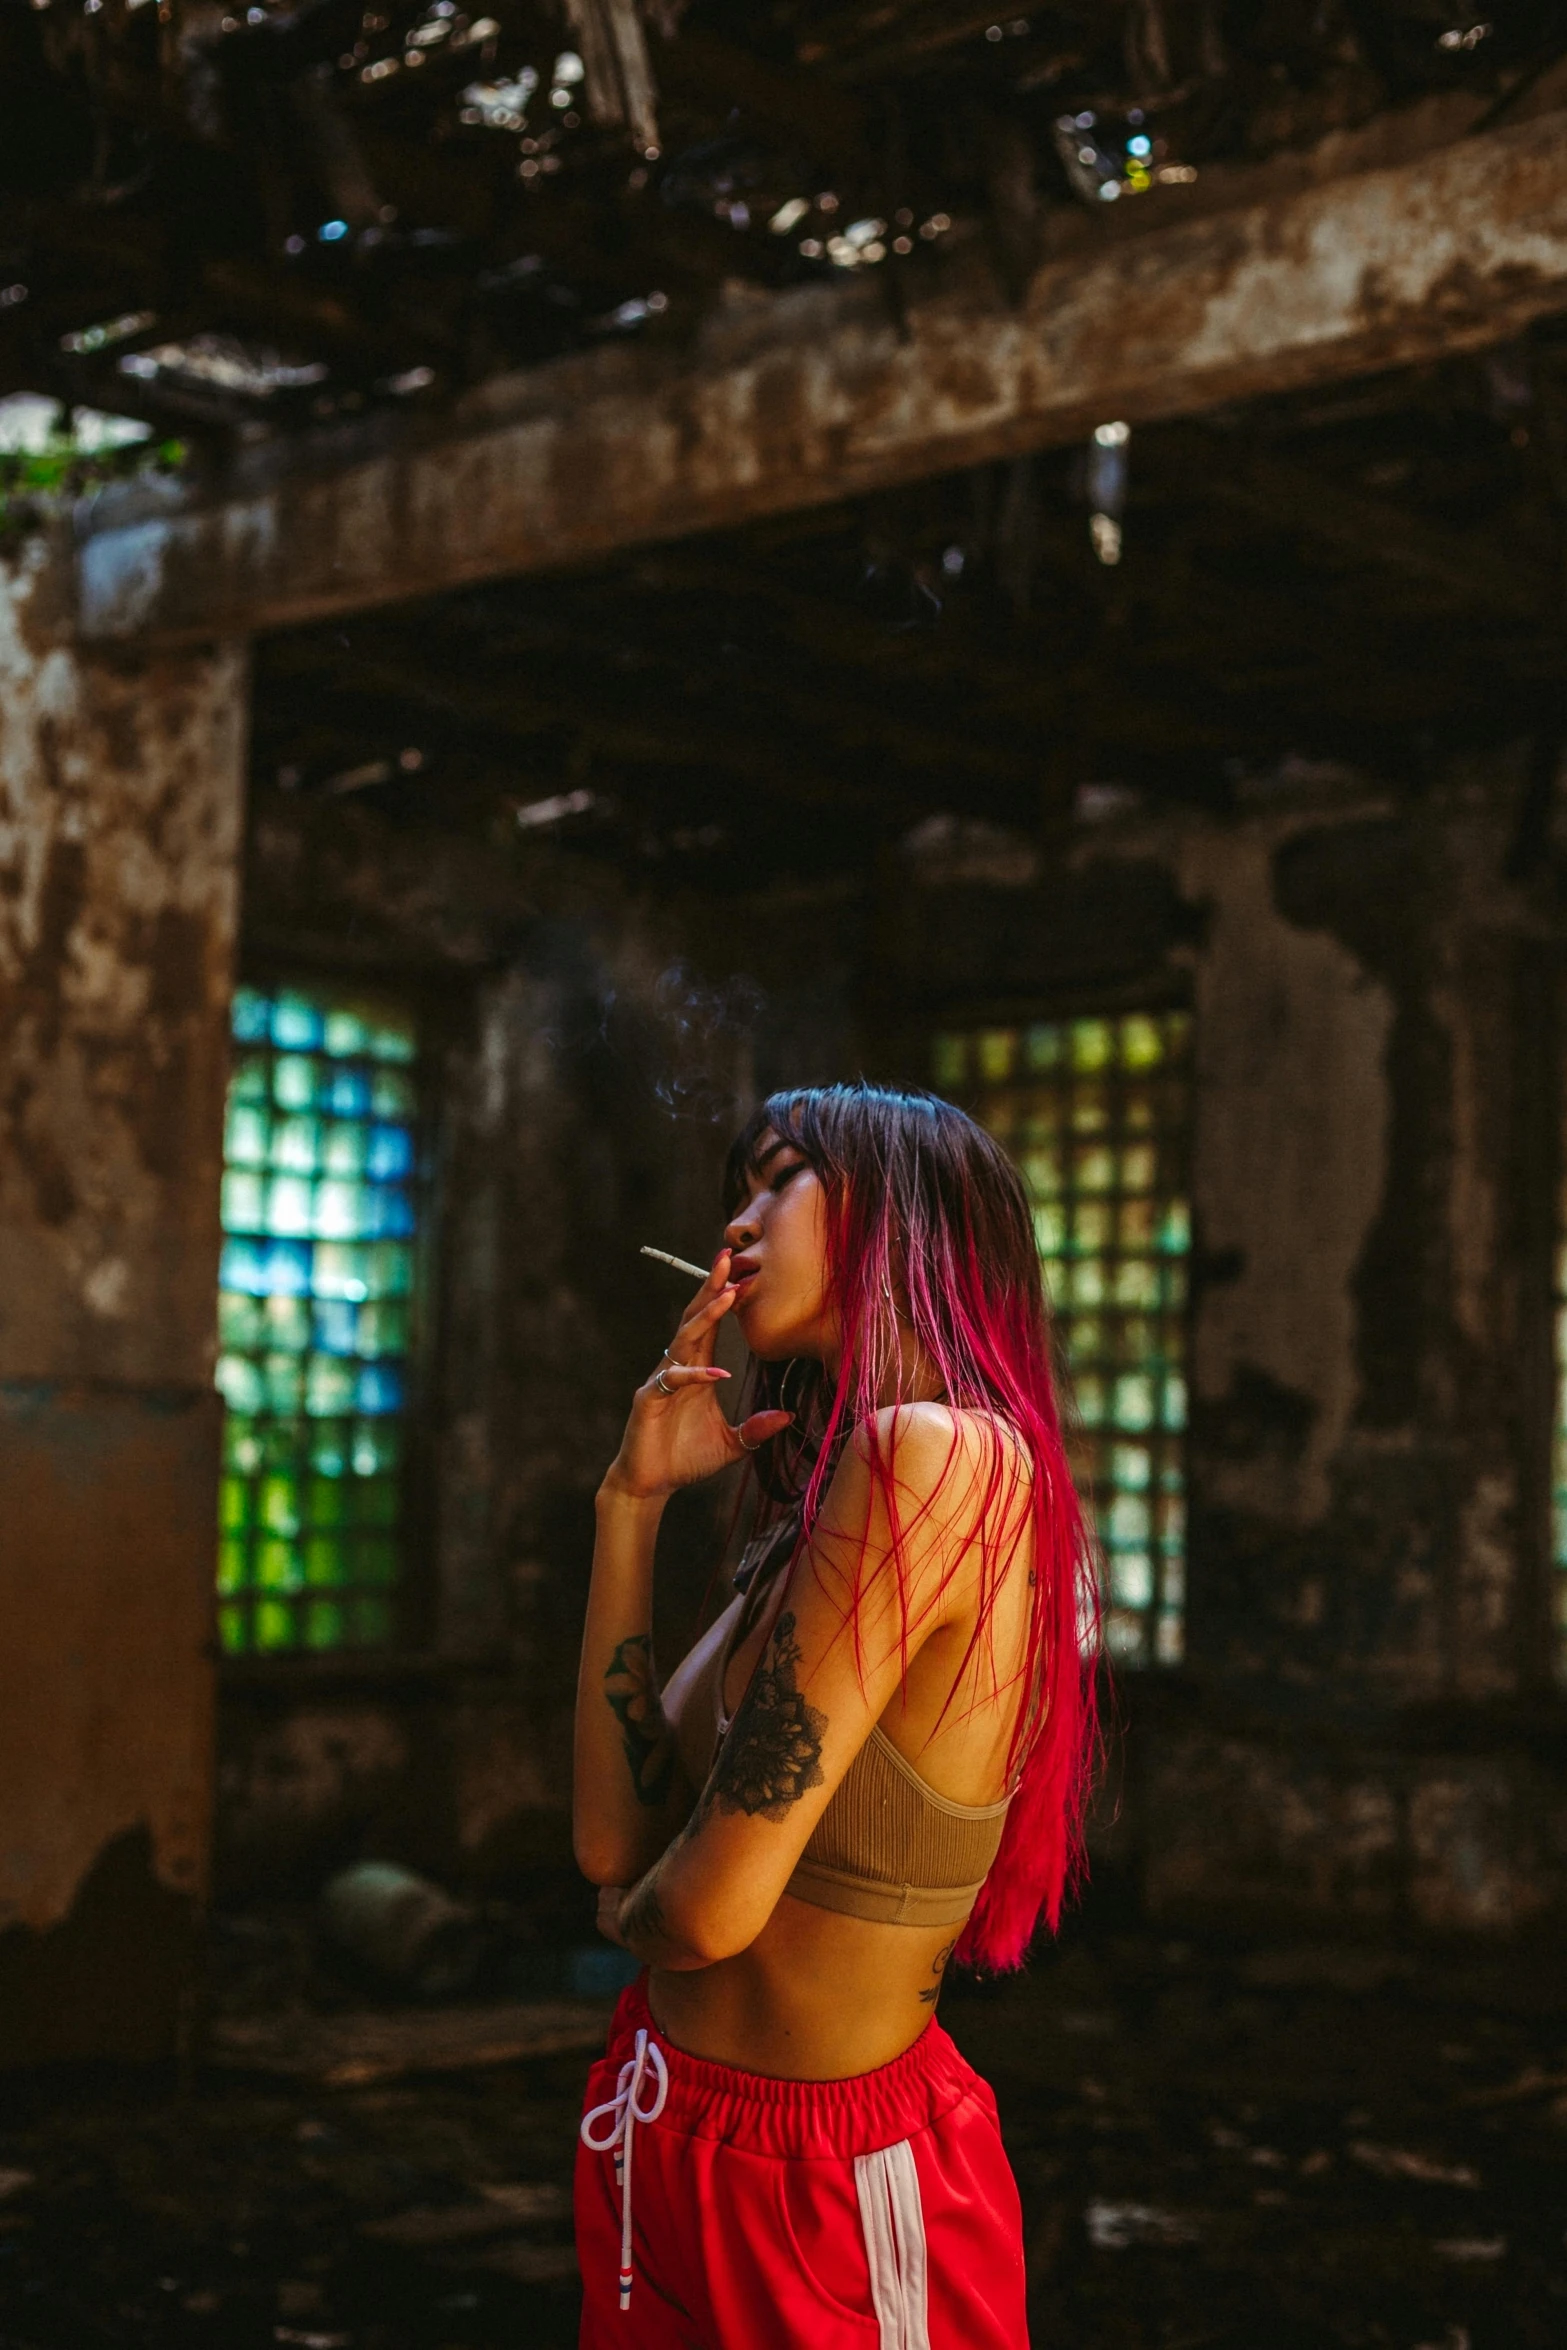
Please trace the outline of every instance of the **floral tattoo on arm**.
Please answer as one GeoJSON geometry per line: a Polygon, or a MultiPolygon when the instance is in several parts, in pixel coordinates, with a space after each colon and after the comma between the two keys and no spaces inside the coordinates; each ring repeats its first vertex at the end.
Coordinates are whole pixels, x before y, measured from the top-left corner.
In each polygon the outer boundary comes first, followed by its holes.
{"type": "Polygon", "coordinates": [[[717,1757],[701,1802],[704,1814],[716,1805],[721,1811],[764,1817],[779,1823],[807,1791],[824,1783],[820,1760],[827,1716],[809,1703],[798,1688],[797,1670],[801,1654],[793,1612],[782,1612],[717,1757]]]}
{"type": "Polygon", "coordinates": [[[654,1683],[651,1635],[641,1633],[618,1643],[604,1677],[605,1697],[621,1728],[623,1749],[638,1802],[651,1808],[664,1804],[673,1782],[676,1758],[673,1740],[654,1683]]]}

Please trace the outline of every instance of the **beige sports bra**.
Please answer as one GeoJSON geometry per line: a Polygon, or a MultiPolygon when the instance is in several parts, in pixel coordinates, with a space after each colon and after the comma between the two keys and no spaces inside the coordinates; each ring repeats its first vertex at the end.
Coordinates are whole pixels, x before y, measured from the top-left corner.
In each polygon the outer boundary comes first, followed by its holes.
{"type": "MultiPolygon", "coordinates": [[[[966,1921],[999,1849],[1010,1799],[978,1807],[953,1802],[931,1789],[877,1726],[854,1758],[813,1831],[785,1891],[814,1906],[873,1921],[916,1926],[959,1926],[966,1921]]],[[[774,1570],[788,1561],[789,1549],[775,1550],[746,1590],[746,1603],[728,1640],[692,1684],[686,1701],[694,1724],[710,1731],[713,1753],[730,1727],[722,1712],[722,1694],[731,1657],[754,1625],[774,1570]]]]}

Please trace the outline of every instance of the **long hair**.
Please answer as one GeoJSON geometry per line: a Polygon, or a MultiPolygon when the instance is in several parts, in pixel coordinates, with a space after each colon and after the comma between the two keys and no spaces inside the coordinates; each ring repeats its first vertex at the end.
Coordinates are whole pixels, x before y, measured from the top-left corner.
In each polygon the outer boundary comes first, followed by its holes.
{"type": "Polygon", "coordinates": [[[757,1454],[763,1520],[795,1512],[807,1540],[845,1442],[858,1438],[889,1516],[905,1663],[910,1632],[906,1546],[890,1439],[879,1436],[878,1411],[897,1390],[904,1332],[912,1333],[952,1406],[988,1422],[987,1464],[970,1541],[979,1547],[979,1600],[974,1633],[953,1693],[974,1666],[998,1694],[993,1655],[994,1609],[1007,1569],[1031,1534],[1033,1577],[1029,1629],[1006,1771],[1012,1798],[1000,1849],[957,1949],[959,1962],[996,1971],[1021,1965],[1041,1915],[1055,1931],[1065,1896],[1083,1874],[1083,1821],[1097,1741],[1098,1586],[1092,1547],[1069,1471],[1052,1368],[1048,1316],[1031,1214],[1018,1173],[998,1144],[966,1113],[931,1094],[858,1084],[778,1092],[760,1106],[731,1146],[726,1177],[726,1212],[740,1204],[761,1136],[769,1130],[799,1150],[826,1191],[829,1281],[842,1336],[835,1382],[814,1361],[757,1364],[749,1409],[792,1408],[795,1424],[757,1454]]]}

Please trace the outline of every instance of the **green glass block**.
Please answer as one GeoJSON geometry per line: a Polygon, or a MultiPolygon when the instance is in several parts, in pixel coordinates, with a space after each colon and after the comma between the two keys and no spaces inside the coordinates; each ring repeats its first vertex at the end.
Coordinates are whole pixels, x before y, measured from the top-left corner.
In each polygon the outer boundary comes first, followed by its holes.
{"type": "Polygon", "coordinates": [[[1157,1153],[1152,1144],[1138,1143],[1125,1148],[1119,1155],[1119,1189],[1128,1194],[1146,1194],[1155,1188],[1157,1176],[1157,1153]]]}
{"type": "Polygon", "coordinates": [[[344,1524],[347,1514],[344,1482],[341,1475],[330,1476],[319,1473],[312,1477],[307,1490],[306,1507],[309,1524],[315,1529],[334,1529],[344,1524]]]}
{"type": "Polygon", "coordinates": [[[272,1593],[297,1591],[304,1583],[303,1557],[299,1544],[280,1537],[266,1537],[257,1544],[255,1556],[255,1582],[261,1590],[272,1593]]]}
{"type": "Polygon", "coordinates": [[[1067,1031],[1062,1024],[1053,1022],[1031,1024],[1024,1034],[1024,1058],[1027,1068],[1033,1072],[1053,1071],[1062,1066],[1067,1057],[1067,1031]]]}
{"type": "Polygon", "coordinates": [[[1168,1551],[1178,1552],[1183,1549],[1186,1529],[1186,1513],[1184,1497],[1179,1494],[1161,1496],[1159,1510],[1159,1527],[1161,1544],[1168,1551]]]}
{"type": "Polygon", "coordinates": [[[1110,1415],[1117,1428],[1150,1428],[1154,1423],[1154,1396],[1153,1381],[1135,1373],[1131,1377],[1116,1380],[1110,1415]]]}
{"type": "Polygon", "coordinates": [[[262,1318],[268,1345],[275,1350],[302,1352],[308,1347],[311,1329],[309,1299],[278,1293],[265,1298],[262,1318]]]}
{"type": "Polygon", "coordinates": [[[1158,1212],[1156,1202],[1147,1198],[1121,1199],[1116,1210],[1117,1239],[1122,1250],[1133,1253],[1147,1253],[1153,1250],[1158,1212]]]}
{"type": "Polygon", "coordinates": [[[351,1463],[352,1431],[348,1421],[322,1421],[312,1423],[309,1458],[311,1467],[320,1477],[341,1478],[349,1473],[351,1463]]]}
{"type": "Polygon", "coordinates": [[[1140,1090],[1130,1090],[1123,1096],[1121,1122],[1129,1137],[1149,1133],[1157,1127],[1156,1106],[1149,1094],[1140,1090]]]}
{"type": "Polygon", "coordinates": [[[304,1423],[291,1414],[283,1414],[264,1421],[260,1430],[263,1464],[266,1468],[292,1472],[297,1464],[304,1423]]]}
{"type": "Polygon", "coordinates": [[[305,1573],[309,1587],[333,1589],[340,1587],[346,1580],[343,1538],[335,1534],[313,1534],[307,1540],[305,1547],[305,1573]]]}
{"type": "Polygon", "coordinates": [[[386,1015],[368,1023],[368,1049],[372,1058],[378,1061],[405,1065],[413,1062],[416,1056],[416,1037],[413,1022],[405,1017],[386,1015]]]}
{"type": "Polygon", "coordinates": [[[1142,1494],[1118,1491],[1111,1502],[1108,1519],[1109,1540],[1118,1545],[1135,1547],[1148,1544],[1151,1531],[1151,1513],[1148,1499],[1142,1494]]]}
{"type": "Polygon", "coordinates": [[[270,1063],[266,1054],[250,1053],[237,1056],[233,1062],[229,1085],[229,1100],[236,1103],[265,1104],[271,1100],[270,1063]]]}
{"type": "Polygon", "coordinates": [[[1122,1020],[1119,1026],[1119,1059],[1122,1066],[1130,1070],[1140,1071],[1156,1067],[1165,1057],[1166,1042],[1163,1027],[1158,1019],[1144,1015],[1132,1015],[1122,1020]]]}
{"type": "Polygon", "coordinates": [[[265,1109],[236,1099],[231,1095],[225,1134],[225,1160],[233,1167],[263,1167],[267,1164],[270,1124],[265,1109]]]}
{"type": "Polygon", "coordinates": [[[316,1171],[320,1155],[321,1122],[311,1115],[295,1114],[277,1120],[272,1129],[270,1143],[270,1162],[273,1168],[284,1172],[308,1175],[316,1171]]]}
{"type": "Polygon", "coordinates": [[[241,1532],[250,1525],[252,1513],[252,1490],[249,1481],[242,1477],[227,1476],[220,1481],[219,1526],[226,1532],[241,1532]]]}
{"type": "Polygon", "coordinates": [[[1070,1048],[1073,1067],[1080,1071],[1098,1071],[1110,1066],[1115,1054],[1116,1036],[1115,1024],[1104,1020],[1085,1019],[1072,1022],[1070,1048]]]}
{"type": "Polygon", "coordinates": [[[1185,1598],[1184,1561],[1180,1553],[1170,1553],[1165,1556],[1162,1569],[1160,1597],[1167,1608],[1177,1609],[1183,1606],[1185,1598]]]}
{"type": "Polygon", "coordinates": [[[1017,1130],[1019,1115],[1019,1106],[1016,1096],[1008,1092],[993,1092],[982,1097],[978,1114],[980,1121],[988,1132],[1005,1145],[1010,1145],[1017,1130]]]}
{"type": "Polygon", "coordinates": [[[366,1054],[370,1048],[369,1030],[366,1023],[357,1013],[345,1008],[328,1010],[324,1025],[323,1048],[328,1055],[337,1058],[347,1058],[366,1054]]]}
{"type": "Polygon", "coordinates": [[[1025,1154],[1022,1161],[1022,1170],[1029,1189],[1035,1199],[1052,1199],[1062,1190],[1061,1154],[1057,1149],[1033,1148],[1025,1154]]]}
{"type": "Polygon", "coordinates": [[[230,1170],[222,1177],[220,1218],[226,1232],[257,1233],[266,1230],[265,1209],[265,1185],[262,1177],[252,1172],[241,1170],[230,1170]]]}
{"type": "Polygon", "coordinates": [[[216,1384],[228,1408],[237,1413],[252,1414],[264,1408],[266,1389],[259,1365],[247,1357],[227,1352],[219,1357],[215,1375],[216,1384]]]}
{"type": "Polygon", "coordinates": [[[307,1049],[320,1043],[323,1023],[321,1005],[312,993],[296,989],[282,989],[274,999],[271,1024],[274,1041],[283,1048],[307,1049]]]}
{"type": "Polygon", "coordinates": [[[1071,1122],[1073,1131],[1081,1136],[1101,1133],[1109,1123],[1109,1096],[1107,1087],[1100,1081],[1080,1078],[1071,1091],[1071,1122]]]}
{"type": "Polygon", "coordinates": [[[1146,1258],[1123,1258],[1109,1270],[1109,1283],[1112,1302],[1124,1310],[1153,1308],[1160,1302],[1160,1287],[1158,1269],[1146,1258]]]}
{"type": "Polygon", "coordinates": [[[242,1606],[228,1605],[219,1608],[217,1616],[219,1644],[223,1654],[230,1655],[245,1653],[249,1645],[249,1610],[242,1606]]]}
{"type": "Polygon", "coordinates": [[[380,1065],[371,1074],[371,1106],[374,1116],[380,1119],[412,1116],[417,1104],[417,1095],[414,1079],[404,1070],[380,1065]]]}
{"type": "Polygon", "coordinates": [[[1033,1219],[1036,1244],[1042,1256],[1051,1257],[1059,1255],[1065,1247],[1067,1218],[1063,1207],[1058,1203],[1037,1205],[1034,1210],[1033,1219]]]}
{"type": "Polygon", "coordinates": [[[305,1175],[274,1175],[267,1186],[266,1220],[263,1228],[278,1240],[304,1240],[310,1232],[310,1181],[305,1175]]]}
{"type": "Polygon", "coordinates": [[[359,1183],[325,1180],[316,1187],[310,1226],[318,1238],[333,1241],[353,1240],[365,1233],[372,1225],[372,1207],[369,1187],[359,1183]]]}
{"type": "Polygon", "coordinates": [[[1143,1609],[1151,1605],[1153,1598],[1153,1576],[1151,1559],[1145,1551],[1119,1551],[1112,1554],[1110,1561],[1110,1590],[1113,1603],[1121,1607],[1143,1609]]]}
{"type": "Polygon", "coordinates": [[[1185,1380],[1172,1374],[1165,1379],[1161,1417],[1163,1426],[1170,1431],[1182,1431],[1186,1424],[1187,1401],[1185,1380]]]}
{"type": "Polygon", "coordinates": [[[933,1078],[936,1085],[961,1086],[966,1076],[968,1038],[959,1033],[939,1033],[933,1038],[932,1049],[933,1078]]]}
{"type": "Polygon", "coordinates": [[[413,1282],[413,1250],[407,1242],[385,1241],[371,1244],[365,1252],[367,1271],[367,1295],[372,1298],[405,1297],[411,1293],[413,1282]]]}
{"type": "Polygon", "coordinates": [[[362,1528],[387,1528],[395,1526],[398,1515],[399,1490],[396,1480],[390,1477],[355,1479],[347,1492],[355,1523],[362,1528]]]}
{"type": "Polygon", "coordinates": [[[354,1424],[351,1458],[354,1473],[363,1478],[383,1473],[395,1473],[399,1465],[401,1446],[401,1429],[396,1419],[361,1419],[354,1424]]]}
{"type": "Polygon", "coordinates": [[[1163,1027],[1168,1058],[1179,1059],[1185,1056],[1189,1048],[1192,1031],[1192,1015],[1186,1011],[1175,1011],[1163,1015],[1163,1027]]]}
{"type": "Polygon", "coordinates": [[[352,1601],[349,1611],[352,1638],[356,1645],[371,1646],[383,1645],[389,1641],[392,1633],[392,1608],[386,1599],[365,1596],[352,1601]]]}
{"type": "Polygon", "coordinates": [[[290,1537],[297,1535],[300,1527],[299,1492],[297,1478],[273,1472],[262,1480],[259,1496],[259,1521],[269,1534],[290,1537]]]}
{"type": "Polygon", "coordinates": [[[401,1356],[407,1353],[409,1338],[409,1313],[405,1300],[392,1299],[362,1306],[358,1319],[358,1352],[363,1359],[372,1360],[401,1356]]]}
{"type": "Polygon", "coordinates": [[[357,1375],[353,1359],[314,1354],[309,1360],[306,1388],[306,1410],[314,1418],[338,1418],[352,1411],[357,1386],[357,1375]]]}
{"type": "Polygon", "coordinates": [[[244,1293],[231,1291],[220,1291],[218,1322],[220,1343],[227,1349],[242,1350],[256,1348],[263,1343],[263,1326],[258,1300],[244,1293]]]}
{"type": "Polygon", "coordinates": [[[277,1415],[293,1415],[300,1410],[303,1387],[303,1365],[299,1357],[293,1353],[273,1352],[264,1358],[266,1409],[277,1415]]]}
{"type": "Polygon", "coordinates": [[[305,1646],[317,1652],[333,1650],[343,1645],[345,1640],[345,1622],[343,1608],[337,1602],[313,1599],[305,1607],[305,1646]]]}
{"type": "Polygon", "coordinates": [[[1049,1144],[1060,1135],[1065,1121],[1065,1108],[1059,1093],[1036,1089],[1021,1098],[1019,1130],[1026,1145],[1049,1144]]]}
{"type": "Polygon", "coordinates": [[[1078,1149],[1074,1156],[1073,1174],[1078,1191],[1089,1193],[1102,1193],[1113,1188],[1115,1172],[1115,1157],[1109,1149],[1097,1146],[1078,1149]]]}
{"type": "Polygon", "coordinates": [[[282,1055],[273,1063],[272,1080],[273,1099],[280,1108],[289,1111],[307,1111],[315,1108],[318,1086],[318,1065],[312,1058],[300,1055],[282,1055]]]}
{"type": "Polygon", "coordinates": [[[262,1466],[262,1444],[254,1422],[230,1411],[224,1419],[223,1458],[226,1467],[245,1476],[253,1475],[262,1466]]]}
{"type": "Polygon", "coordinates": [[[296,1643],[296,1610],[285,1601],[274,1598],[265,1598],[256,1603],[254,1619],[254,1638],[257,1651],[275,1652],[293,1647],[296,1643]]]}
{"type": "Polygon", "coordinates": [[[394,1538],[384,1533],[363,1533],[350,1538],[348,1552],[351,1579],[356,1583],[386,1588],[396,1580],[397,1566],[397,1552],[394,1538]]]}
{"type": "Polygon", "coordinates": [[[369,1130],[367,1125],[356,1121],[337,1120],[327,1124],[324,1133],[321,1164],[325,1173],[333,1178],[356,1178],[362,1176],[367,1154],[369,1130]]]}
{"type": "Polygon", "coordinates": [[[231,1537],[220,1542],[218,1548],[217,1573],[217,1588],[220,1594],[231,1595],[241,1592],[246,1588],[248,1577],[248,1546],[243,1538],[231,1537]]]}
{"type": "Polygon", "coordinates": [[[338,1242],[320,1242],[313,1251],[312,1289],[316,1297],[357,1301],[381,1292],[372,1290],[372,1278],[376,1271],[377,1249],[371,1246],[338,1242]]]}
{"type": "Polygon", "coordinates": [[[1166,1254],[1184,1254],[1190,1248],[1190,1225],[1188,1208],[1185,1200],[1175,1200],[1167,1204],[1159,1237],[1159,1246],[1166,1254]]]}
{"type": "Polygon", "coordinates": [[[1101,1201],[1080,1201],[1074,1205],[1071,1226],[1073,1248],[1079,1254],[1099,1253],[1106,1247],[1111,1235],[1113,1212],[1109,1205],[1101,1201]]]}
{"type": "Polygon", "coordinates": [[[1111,1476],[1117,1488],[1130,1492],[1141,1492],[1150,1487],[1152,1463],[1150,1452],[1143,1446],[1116,1444],[1111,1450],[1111,1476]]]}
{"type": "Polygon", "coordinates": [[[1018,1033],[1014,1028],[984,1030],[973,1040],[979,1078],[987,1084],[1004,1083],[1011,1077],[1017,1060],[1018,1033]]]}
{"type": "Polygon", "coordinates": [[[1103,1381],[1093,1374],[1075,1378],[1075,1393],[1078,1413],[1085,1427],[1091,1429],[1101,1425],[1105,1417],[1105,1394],[1103,1381]]]}
{"type": "Polygon", "coordinates": [[[1104,1637],[1106,1649],[1115,1662],[1128,1665],[1145,1662],[1147,1653],[1147,1642],[1144,1617],[1141,1613],[1112,1606],[1106,1613],[1104,1621],[1104,1637]]]}
{"type": "Polygon", "coordinates": [[[1167,1258],[1160,1269],[1159,1280],[1160,1303],[1167,1313],[1176,1314],[1185,1305],[1188,1283],[1187,1263],[1183,1258],[1167,1258]]]}
{"type": "Polygon", "coordinates": [[[1100,1359],[1106,1351],[1105,1326],[1099,1316],[1087,1315],[1074,1318],[1071,1326],[1069,1340],[1073,1363],[1084,1367],[1100,1359]]]}
{"type": "Polygon", "coordinates": [[[1106,1268],[1102,1262],[1093,1258],[1080,1258],[1066,1266],[1065,1293],[1070,1304],[1076,1308],[1099,1307],[1105,1302],[1106,1284],[1106,1268]]]}

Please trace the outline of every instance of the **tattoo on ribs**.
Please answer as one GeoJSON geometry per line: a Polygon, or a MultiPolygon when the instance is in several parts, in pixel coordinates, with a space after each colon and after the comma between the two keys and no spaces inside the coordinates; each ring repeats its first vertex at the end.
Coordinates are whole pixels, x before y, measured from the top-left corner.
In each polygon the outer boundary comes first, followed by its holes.
{"type": "Polygon", "coordinates": [[[606,1699],[621,1728],[623,1748],[637,1799],[647,1807],[663,1804],[672,1784],[676,1758],[673,1740],[654,1684],[651,1636],[643,1633],[621,1641],[616,1648],[604,1677],[606,1699]]]}
{"type": "Polygon", "coordinates": [[[934,1978],[932,1985],[919,1991],[918,1996],[921,2002],[934,2006],[938,1999],[942,1987],[945,1970],[956,1948],[955,1938],[939,1950],[932,1962],[931,1971],[934,1978]]]}
{"type": "Polygon", "coordinates": [[[796,1636],[796,1617],[787,1611],[780,1616],[716,1760],[704,1799],[704,1808],[715,1802],[723,1811],[781,1821],[805,1792],[824,1783],[820,1760],[827,1716],[809,1703],[798,1689],[796,1673],[802,1651],[796,1636]]]}

